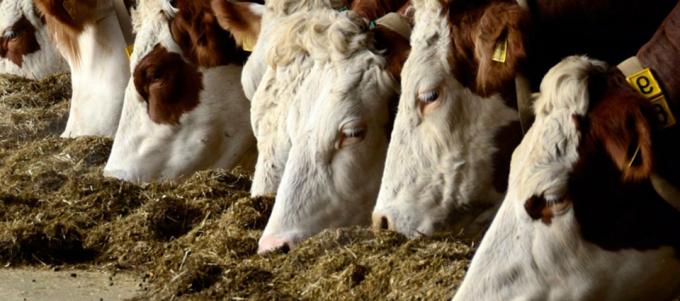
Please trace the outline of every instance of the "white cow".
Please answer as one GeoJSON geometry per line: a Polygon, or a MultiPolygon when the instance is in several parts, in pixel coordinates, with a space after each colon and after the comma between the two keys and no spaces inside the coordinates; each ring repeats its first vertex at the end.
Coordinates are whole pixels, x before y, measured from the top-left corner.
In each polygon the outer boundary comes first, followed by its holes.
{"type": "Polygon", "coordinates": [[[506,177],[503,167],[504,152],[509,155],[514,145],[513,140],[519,141],[518,113],[503,98],[499,93],[484,95],[463,84],[462,78],[457,77],[465,67],[469,58],[453,53],[468,36],[473,36],[478,32],[452,32],[449,22],[448,4],[441,1],[414,0],[415,14],[415,24],[411,38],[411,52],[402,71],[402,93],[387,156],[384,174],[373,217],[374,226],[394,230],[412,236],[423,234],[428,235],[440,230],[466,230],[466,234],[475,235],[490,221],[504,192],[503,181],[495,181],[499,177],[506,177]],[[499,143],[505,139],[511,143],[499,143]]]}
{"type": "Polygon", "coordinates": [[[91,135],[113,137],[116,131],[122,107],[124,90],[130,76],[129,62],[125,51],[127,44],[114,8],[114,0],[91,0],[74,2],[63,0],[59,1],[35,0],[36,5],[44,15],[58,50],[67,61],[71,71],[72,95],[68,120],[62,137],[86,136],[91,135]]]}
{"type": "Polygon", "coordinates": [[[305,78],[307,70],[299,64],[299,70],[285,71],[288,73],[277,72],[277,80],[269,79],[269,85],[279,85],[275,88],[270,88],[270,96],[256,98],[254,95],[260,84],[267,69],[267,56],[273,40],[277,37],[274,33],[292,15],[306,14],[312,11],[320,9],[339,8],[345,5],[341,0],[272,0],[266,2],[262,20],[262,26],[255,46],[249,58],[244,67],[241,81],[246,97],[252,101],[251,118],[252,124],[257,140],[258,155],[251,191],[252,196],[273,195],[277,190],[287,158],[288,151],[282,151],[290,148],[290,142],[285,139],[277,140],[276,129],[281,129],[285,127],[284,120],[277,117],[286,113],[289,100],[294,93],[299,81],[305,78]],[[263,103],[262,99],[273,99],[277,101],[268,100],[263,103]]]}
{"type": "Polygon", "coordinates": [[[370,210],[373,206],[381,176],[391,122],[389,117],[390,107],[396,100],[398,83],[396,79],[409,41],[399,35],[397,40],[380,39],[395,33],[382,25],[370,30],[367,22],[353,12],[340,13],[334,10],[326,9],[292,15],[273,31],[268,56],[268,67],[253,98],[253,122],[261,157],[265,159],[258,162],[276,162],[283,171],[277,191],[273,211],[259,243],[259,252],[266,252],[281,248],[291,248],[298,242],[324,229],[352,225],[366,225],[370,223],[370,210]],[[395,74],[388,70],[393,62],[399,65],[395,74]],[[377,44],[378,39],[386,44],[377,44]]]}
{"type": "Polygon", "coordinates": [[[49,36],[46,26],[38,14],[32,0],[5,0],[0,3],[0,74],[10,74],[31,79],[41,79],[52,74],[67,71],[68,66],[55,47],[49,36]]]}
{"type": "Polygon", "coordinates": [[[678,150],[677,128],[657,130],[651,125],[656,116],[648,101],[626,84],[622,75],[616,71],[609,71],[605,63],[582,57],[570,57],[554,67],[545,77],[541,85],[541,95],[535,105],[536,120],[513,155],[512,159],[508,192],[499,211],[473,259],[467,275],[453,300],[669,300],[680,293],[680,211],[672,206],[673,200],[661,197],[654,180],[662,169],[671,170],[670,178],[677,186],[678,150]]]}
{"type": "Polygon", "coordinates": [[[256,40],[263,5],[245,2],[233,3],[223,0],[213,1],[212,9],[209,0],[196,1],[192,0],[176,1],[158,0],[141,1],[133,16],[134,25],[137,36],[131,63],[133,75],[127,87],[122,115],[109,160],[104,170],[104,175],[137,182],[173,179],[190,175],[197,170],[213,168],[223,168],[230,169],[238,165],[252,169],[257,153],[255,139],[252,132],[249,115],[250,104],[243,94],[240,83],[241,69],[248,54],[241,49],[245,40],[256,40]]]}

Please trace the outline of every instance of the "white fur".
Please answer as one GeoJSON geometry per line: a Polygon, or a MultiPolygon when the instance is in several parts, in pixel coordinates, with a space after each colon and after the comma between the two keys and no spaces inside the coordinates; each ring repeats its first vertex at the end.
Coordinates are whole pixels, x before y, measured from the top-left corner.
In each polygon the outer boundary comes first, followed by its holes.
{"type": "Polygon", "coordinates": [[[393,229],[410,236],[429,234],[441,230],[464,231],[470,235],[475,235],[488,223],[497,203],[501,201],[503,191],[496,191],[493,186],[493,170],[492,159],[495,152],[494,137],[498,129],[518,119],[516,111],[506,106],[499,95],[484,98],[472,92],[453,77],[447,58],[448,53],[452,50],[448,19],[439,1],[415,1],[415,24],[411,37],[411,52],[402,71],[402,93],[387,156],[386,166],[373,218],[387,217],[393,229]],[[417,97],[418,93],[438,88],[440,96],[440,105],[425,116],[420,113],[417,97]]]}
{"type": "Polygon", "coordinates": [[[41,79],[52,74],[67,71],[68,67],[65,60],[61,56],[50,39],[49,34],[45,25],[36,14],[33,1],[29,0],[5,0],[0,3],[0,34],[4,33],[16,23],[20,19],[23,14],[36,29],[35,33],[36,39],[40,47],[39,51],[25,55],[21,67],[10,60],[5,58],[0,58],[0,73],[5,74],[10,74],[32,79],[41,79]]]}
{"type": "Polygon", "coordinates": [[[266,53],[269,48],[270,40],[274,35],[271,33],[289,16],[296,13],[304,13],[319,9],[337,8],[342,7],[342,0],[268,0],[262,12],[262,16],[261,27],[257,42],[244,68],[242,78],[242,83],[245,94],[248,99],[252,100],[255,92],[264,75],[266,68],[266,53]]]}
{"type": "Polygon", "coordinates": [[[572,118],[574,114],[585,115],[588,106],[587,83],[587,71],[593,68],[605,69],[604,63],[581,57],[572,57],[566,59],[548,72],[541,85],[541,95],[535,104],[536,120],[513,155],[508,192],[498,214],[484,238],[473,260],[467,276],[453,300],[668,300],[680,289],[680,262],[670,247],[647,251],[625,250],[609,252],[581,238],[578,224],[571,209],[553,218],[550,226],[534,221],[529,217],[524,208],[525,201],[533,195],[544,195],[547,200],[559,199],[566,192],[568,177],[574,164],[578,159],[578,144],[580,135],[572,118]]]}
{"type": "MultiPolygon", "coordinates": [[[[203,89],[199,95],[199,103],[197,107],[181,116],[178,125],[155,124],[150,118],[145,104],[131,78],[127,87],[122,115],[109,160],[104,170],[104,175],[137,182],[171,179],[187,176],[198,170],[214,168],[223,168],[230,169],[240,164],[251,168],[256,155],[255,142],[250,125],[249,111],[250,105],[241,90],[239,82],[242,67],[235,65],[228,65],[211,68],[201,68],[203,89]]],[[[133,15],[137,38],[131,64],[131,70],[159,43],[170,52],[183,53],[173,39],[168,25],[169,19],[177,12],[165,1],[143,1],[133,15]]]]}
{"type": "Polygon", "coordinates": [[[259,154],[251,191],[253,196],[274,194],[278,187],[288,155],[287,151],[282,150],[290,148],[290,142],[285,139],[276,139],[284,135],[277,135],[276,131],[285,127],[282,119],[277,119],[286,111],[295,89],[308,74],[312,63],[301,58],[297,58],[297,62],[268,69],[268,61],[271,65],[271,45],[282,36],[288,36],[288,33],[279,28],[291,26],[283,24],[290,20],[315,10],[341,7],[340,0],[273,0],[267,1],[261,23],[261,29],[255,46],[244,67],[241,81],[246,97],[253,102],[251,113],[252,126],[258,141],[258,148],[259,154]],[[262,81],[268,87],[259,92],[260,96],[255,95],[262,81]]]}
{"type": "Polygon", "coordinates": [[[396,84],[386,69],[386,59],[375,50],[365,22],[354,13],[339,13],[333,10],[317,10],[312,12],[294,14],[275,31],[269,54],[269,66],[253,100],[253,122],[260,152],[253,192],[260,193],[261,178],[274,188],[278,186],[274,208],[260,242],[260,251],[264,252],[280,246],[283,241],[291,246],[296,242],[327,228],[370,224],[370,210],[373,206],[382,172],[387,144],[388,107],[390,99],[396,96],[396,84]],[[358,143],[338,148],[341,127],[351,121],[363,121],[366,125],[366,137],[358,143]],[[277,170],[270,168],[276,163],[277,170]]]}
{"type": "Polygon", "coordinates": [[[92,136],[102,136],[113,137],[116,131],[121,112],[125,87],[130,76],[129,62],[124,50],[127,46],[113,7],[112,0],[98,2],[96,10],[97,20],[94,24],[87,24],[84,28],[83,32],[79,34],[75,43],[78,55],[74,54],[64,42],[64,37],[57,35],[53,36],[58,48],[70,66],[73,92],[70,105],[69,117],[62,137],[92,136]]]}

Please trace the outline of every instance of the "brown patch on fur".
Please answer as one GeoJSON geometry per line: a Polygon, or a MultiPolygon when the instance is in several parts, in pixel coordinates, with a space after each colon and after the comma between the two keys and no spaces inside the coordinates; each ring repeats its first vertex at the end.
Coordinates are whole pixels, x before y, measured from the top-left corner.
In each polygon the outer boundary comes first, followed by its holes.
{"type": "Polygon", "coordinates": [[[170,23],[171,30],[173,38],[178,44],[189,61],[196,65],[204,67],[212,67],[230,64],[243,64],[247,57],[247,53],[238,47],[231,33],[225,30],[218,24],[218,20],[211,8],[210,0],[177,0],[176,6],[179,10],[176,16],[170,23]]]}
{"type": "Polygon", "coordinates": [[[150,53],[143,58],[135,68],[133,75],[134,84],[147,106],[149,116],[155,123],[177,125],[181,116],[195,108],[199,102],[199,92],[203,89],[202,82],[202,75],[195,66],[185,62],[179,54],[168,52],[163,46],[157,45],[150,53]]]}
{"type": "Polygon", "coordinates": [[[0,37],[0,57],[7,58],[19,67],[22,67],[23,61],[23,56],[32,53],[37,52],[40,48],[35,35],[36,29],[23,14],[22,17],[11,27],[5,30],[2,37],[0,37]],[[3,35],[10,31],[14,33],[12,37],[6,37],[3,35]]]}
{"type": "Polygon", "coordinates": [[[508,179],[512,154],[515,148],[521,141],[523,136],[521,126],[518,120],[498,129],[493,140],[497,149],[493,156],[493,185],[497,192],[502,193],[506,191],[508,186],[508,179]]]}
{"type": "MultiPolygon", "coordinates": [[[[609,79],[602,93],[591,93],[590,108],[588,115],[580,118],[581,141],[578,149],[579,159],[570,175],[567,199],[573,203],[574,212],[584,238],[607,250],[635,249],[640,250],[656,249],[661,246],[671,246],[680,252],[680,213],[658,195],[647,178],[656,165],[676,164],[671,167],[677,170],[680,166],[677,160],[670,162],[658,162],[659,156],[653,153],[652,145],[665,140],[664,135],[653,132],[647,120],[654,120],[651,105],[628,86],[619,71],[608,74],[609,79]],[[641,146],[640,157],[631,168],[626,168],[631,156],[631,152],[637,145],[641,146]]],[[[671,141],[665,141],[676,145],[673,149],[677,154],[678,146],[677,131],[671,141]]]]}
{"type": "Polygon", "coordinates": [[[523,69],[527,58],[526,46],[528,34],[529,15],[514,1],[507,0],[487,1],[474,2],[454,1],[449,4],[448,11],[452,42],[452,48],[449,53],[449,63],[452,68],[454,75],[462,84],[481,96],[486,97],[499,93],[510,107],[516,108],[514,81],[515,75],[523,69]],[[507,59],[505,63],[491,61],[497,42],[508,41],[507,59]]]}
{"type": "MultiPolygon", "coordinates": [[[[591,109],[589,113],[591,139],[601,145],[621,172],[624,181],[637,181],[649,178],[653,165],[651,133],[651,127],[648,121],[655,120],[653,110],[649,102],[630,87],[628,85],[620,72],[610,72],[608,88],[603,94],[601,101],[591,105],[591,109]],[[635,154],[639,146],[639,154],[635,154]]],[[[590,91],[591,97],[597,97],[599,93],[590,91]]]]}
{"type": "Polygon", "coordinates": [[[260,31],[261,23],[261,16],[256,15],[250,8],[250,3],[244,2],[231,2],[227,0],[214,0],[210,3],[220,26],[232,34],[238,46],[241,47],[248,41],[256,41],[260,31]]]}
{"type": "Polygon", "coordinates": [[[650,41],[643,46],[638,53],[638,57],[644,65],[652,68],[666,95],[668,100],[674,103],[676,118],[680,112],[678,112],[680,99],[680,73],[676,70],[680,63],[680,24],[680,3],[678,3],[659,28],[650,41]]]}
{"type": "Polygon", "coordinates": [[[351,4],[351,10],[355,12],[362,17],[371,20],[376,20],[381,17],[391,12],[397,11],[405,5],[409,0],[354,0],[351,4]]]}
{"type": "Polygon", "coordinates": [[[45,18],[47,27],[51,32],[56,43],[61,46],[60,49],[67,52],[65,55],[70,57],[74,62],[78,61],[79,55],[77,45],[77,38],[87,24],[94,24],[97,20],[97,0],[36,0],[35,4],[45,18]]]}

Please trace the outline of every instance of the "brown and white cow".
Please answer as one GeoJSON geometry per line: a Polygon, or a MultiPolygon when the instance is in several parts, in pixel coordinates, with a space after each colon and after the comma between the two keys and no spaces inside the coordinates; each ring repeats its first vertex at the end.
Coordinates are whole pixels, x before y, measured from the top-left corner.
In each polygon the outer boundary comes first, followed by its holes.
{"type": "Polygon", "coordinates": [[[35,0],[36,5],[45,16],[47,26],[59,51],[66,60],[71,70],[72,91],[68,121],[61,137],[71,137],[92,135],[112,137],[116,131],[122,107],[124,89],[130,76],[129,62],[125,50],[127,46],[123,30],[114,8],[114,2],[123,0],[35,0]]]}
{"type": "Polygon", "coordinates": [[[678,4],[654,36],[637,54],[637,62],[630,64],[628,60],[617,67],[608,67],[606,63],[578,56],[565,59],[549,71],[541,85],[541,94],[534,106],[536,121],[513,154],[508,192],[499,211],[473,259],[470,269],[454,300],[669,300],[680,294],[680,219],[680,125],[671,123],[670,115],[677,118],[680,111],[680,75],[675,68],[680,61],[680,4],[678,4]],[[622,71],[629,76],[640,92],[635,90],[627,83],[622,71]],[[664,93],[668,111],[655,95],[664,93]],[[651,77],[643,71],[646,66],[651,69],[651,77]]]}
{"type": "Polygon", "coordinates": [[[50,38],[44,21],[40,16],[31,0],[5,0],[0,2],[0,74],[10,74],[31,79],[40,79],[55,73],[67,71],[69,67],[56,49],[50,38]]]}
{"type": "Polygon", "coordinates": [[[489,223],[505,193],[511,152],[519,142],[522,134],[517,109],[516,87],[518,75],[525,74],[534,82],[562,57],[576,53],[588,54],[612,61],[622,60],[648,39],[677,1],[669,0],[649,5],[647,13],[638,16],[638,7],[646,5],[644,0],[610,1],[528,1],[529,10],[513,0],[453,0],[449,1],[417,0],[415,4],[415,24],[411,40],[412,50],[402,72],[402,94],[388,153],[385,171],[373,217],[375,227],[388,228],[413,236],[441,231],[460,231],[476,237],[489,223]]]}
{"type": "Polygon", "coordinates": [[[626,84],[619,71],[608,71],[605,63],[581,57],[570,57],[553,68],[546,76],[541,87],[541,95],[535,104],[536,121],[513,155],[508,193],[495,219],[477,251],[467,276],[454,300],[669,300],[680,292],[680,211],[654,190],[652,178],[660,176],[680,188],[679,167],[680,138],[678,128],[655,130],[656,113],[649,102],[626,84]]]}
{"type": "MultiPolygon", "coordinates": [[[[379,186],[391,124],[390,114],[398,95],[398,75],[408,50],[408,33],[401,35],[380,20],[372,30],[368,22],[352,11],[340,12],[330,9],[319,9],[303,13],[293,14],[272,31],[266,71],[253,98],[253,123],[259,146],[268,145],[269,152],[259,153],[266,158],[279,160],[281,167],[280,183],[275,184],[276,198],[273,210],[259,243],[259,253],[290,248],[300,241],[327,228],[370,224],[370,214],[379,186]]],[[[389,15],[397,20],[403,20],[400,16],[389,15]]]]}
{"type": "Polygon", "coordinates": [[[134,26],[137,33],[134,52],[131,59],[132,77],[127,87],[122,115],[109,160],[104,170],[104,175],[137,182],[172,179],[190,175],[197,170],[213,168],[232,168],[239,165],[252,169],[257,152],[249,116],[250,105],[243,93],[240,83],[241,70],[248,54],[242,47],[246,40],[256,40],[263,5],[247,2],[230,2],[226,0],[182,0],[176,1],[150,0],[141,2],[133,16],[134,26]]]}

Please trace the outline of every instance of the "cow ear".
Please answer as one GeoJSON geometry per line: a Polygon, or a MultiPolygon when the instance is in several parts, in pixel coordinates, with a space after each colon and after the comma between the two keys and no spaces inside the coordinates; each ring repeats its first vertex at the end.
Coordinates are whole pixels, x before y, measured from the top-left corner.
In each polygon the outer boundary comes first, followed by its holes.
{"type": "Polygon", "coordinates": [[[481,17],[475,40],[475,54],[479,64],[476,81],[476,91],[483,96],[495,93],[507,85],[513,83],[516,73],[522,70],[517,70],[526,58],[525,40],[528,33],[528,12],[516,4],[498,3],[489,6],[481,17]]]}
{"type": "Polygon", "coordinates": [[[623,181],[639,181],[650,177],[653,166],[651,127],[649,120],[653,120],[653,111],[646,100],[628,87],[624,85],[625,89],[617,89],[612,92],[606,92],[601,103],[596,105],[589,114],[590,131],[593,137],[609,156],[614,164],[622,172],[623,181]]]}
{"type": "Polygon", "coordinates": [[[410,52],[410,47],[409,40],[401,34],[379,23],[373,30],[373,32],[376,44],[376,48],[382,50],[384,49],[386,58],[388,63],[387,68],[388,72],[399,82],[402,68],[410,52]]]}
{"type": "Polygon", "coordinates": [[[247,51],[252,51],[257,39],[260,30],[262,14],[264,10],[263,6],[259,4],[243,2],[232,2],[228,0],[212,0],[211,6],[220,26],[225,30],[231,33],[237,44],[247,51]]]}

